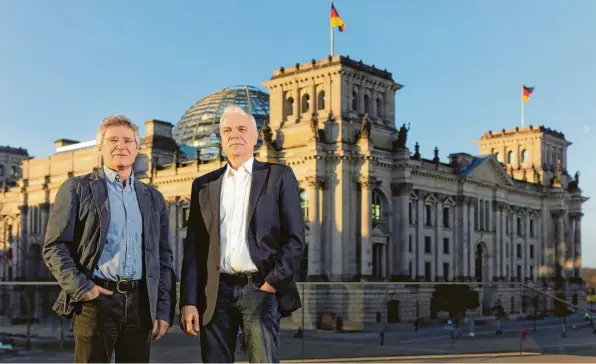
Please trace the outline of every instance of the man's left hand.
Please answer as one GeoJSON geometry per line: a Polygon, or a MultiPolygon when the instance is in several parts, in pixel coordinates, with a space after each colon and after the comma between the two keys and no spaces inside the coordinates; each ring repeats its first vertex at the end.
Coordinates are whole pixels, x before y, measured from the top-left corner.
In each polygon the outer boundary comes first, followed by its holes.
{"type": "Polygon", "coordinates": [[[275,288],[274,288],[268,283],[266,282],[259,288],[263,291],[267,292],[274,293],[276,292],[275,288]]]}
{"type": "Polygon", "coordinates": [[[157,332],[157,335],[153,338],[153,342],[158,340],[165,335],[165,334],[169,327],[169,323],[163,320],[159,319],[158,320],[154,320],[153,328],[152,332],[154,336],[157,332]]]}

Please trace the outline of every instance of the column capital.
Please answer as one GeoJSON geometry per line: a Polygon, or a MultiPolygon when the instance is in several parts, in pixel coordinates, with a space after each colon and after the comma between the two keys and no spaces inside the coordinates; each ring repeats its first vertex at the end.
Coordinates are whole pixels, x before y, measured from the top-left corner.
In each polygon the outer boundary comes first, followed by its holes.
{"type": "Polygon", "coordinates": [[[20,209],[21,214],[27,214],[28,212],[28,205],[22,205],[18,206],[19,211],[20,209]]]}
{"type": "Polygon", "coordinates": [[[326,185],[326,178],[321,176],[309,176],[305,177],[305,183],[310,187],[314,187],[320,189],[325,189],[326,185]]]}
{"type": "Polygon", "coordinates": [[[581,212],[572,212],[574,213],[569,213],[570,217],[577,220],[581,220],[581,218],[582,218],[584,214],[581,212]]]}
{"type": "Polygon", "coordinates": [[[369,189],[369,190],[379,186],[381,182],[381,181],[374,177],[360,176],[356,181],[357,184],[359,184],[360,188],[365,189],[363,188],[369,189]]]}
{"type": "Polygon", "coordinates": [[[42,212],[49,212],[50,203],[46,202],[39,204],[39,206],[42,212]]]}
{"type": "Polygon", "coordinates": [[[565,210],[561,209],[555,209],[550,211],[552,217],[556,219],[563,217],[564,217],[565,213],[565,210]]]}
{"type": "Polygon", "coordinates": [[[398,196],[406,194],[408,194],[412,191],[413,187],[413,183],[399,183],[393,182],[395,183],[391,183],[391,186],[392,196],[398,196]]]}

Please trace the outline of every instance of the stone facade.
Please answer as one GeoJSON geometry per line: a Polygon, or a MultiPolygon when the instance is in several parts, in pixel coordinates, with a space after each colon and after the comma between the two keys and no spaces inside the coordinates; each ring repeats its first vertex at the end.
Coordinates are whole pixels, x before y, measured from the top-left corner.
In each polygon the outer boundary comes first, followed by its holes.
{"type": "Polygon", "coordinates": [[[22,177],[21,163],[29,157],[27,150],[22,148],[16,148],[8,146],[0,146],[0,185],[3,190],[9,187],[14,187],[18,179],[22,177]]]}
{"type": "MultiPolygon", "coordinates": [[[[389,72],[340,56],[336,56],[274,71],[272,78],[264,83],[270,94],[270,118],[260,131],[264,144],[254,153],[259,160],[285,163],[292,166],[299,180],[303,207],[307,224],[307,247],[302,264],[301,281],[353,282],[462,281],[495,284],[506,281],[532,283],[547,277],[580,278],[582,203],[586,201],[579,187],[579,173],[572,179],[566,171],[568,142],[563,134],[544,127],[530,127],[484,133],[478,143],[481,155],[475,156],[464,153],[450,154],[448,161],[441,162],[437,148],[432,159],[422,158],[417,142],[413,149],[407,137],[410,125],[395,125],[395,95],[403,86],[395,82],[389,72]]],[[[101,165],[92,143],[62,142],[53,156],[22,161],[23,174],[17,185],[0,193],[0,245],[12,251],[11,259],[3,262],[0,279],[51,279],[41,259],[41,247],[48,217],[58,188],[70,176],[88,173],[101,165]]],[[[169,207],[174,264],[179,276],[188,217],[191,184],[194,179],[226,164],[220,153],[216,160],[181,159],[172,135],[172,124],[155,119],[145,123],[146,132],[134,170],[141,179],[156,186],[164,195],[169,207]]],[[[336,287],[322,290],[306,283],[306,305],[317,307],[316,312],[327,310],[334,300],[336,287]]],[[[360,290],[363,304],[373,307],[384,293],[384,286],[358,284],[346,290],[360,290]]],[[[396,295],[402,295],[400,307],[407,317],[408,297],[413,297],[410,288],[394,283],[396,295]]],[[[419,301],[432,293],[430,289],[416,295],[419,301]]],[[[374,309],[357,309],[368,314],[367,322],[374,309]]]]}

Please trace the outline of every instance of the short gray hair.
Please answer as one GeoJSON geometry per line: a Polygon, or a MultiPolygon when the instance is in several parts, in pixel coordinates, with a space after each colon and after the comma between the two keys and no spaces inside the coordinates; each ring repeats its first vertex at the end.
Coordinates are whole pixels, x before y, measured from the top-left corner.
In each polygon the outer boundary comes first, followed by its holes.
{"type": "Polygon", "coordinates": [[[137,144],[137,149],[140,145],[139,129],[129,118],[123,115],[111,115],[104,119],[100,125],[97,136],[96,143],[98,146],[102,144],[104,139],[105,133],[108,128],[112,126],[124,126],[129,128],[133,131],[135,136],[135,140],[137,144]]]}
{"type": "Polygon", "coordinates": [[[253,123],[255,130],[258,130],[256,121],[253,115],[247,112],[242,108],[238,106],[234,105],[230,105],[225,108],[220,119],[220,128],[224,120],[226,120],[229,114],[238,114],[248,116],[250,117],[253,123]]]}

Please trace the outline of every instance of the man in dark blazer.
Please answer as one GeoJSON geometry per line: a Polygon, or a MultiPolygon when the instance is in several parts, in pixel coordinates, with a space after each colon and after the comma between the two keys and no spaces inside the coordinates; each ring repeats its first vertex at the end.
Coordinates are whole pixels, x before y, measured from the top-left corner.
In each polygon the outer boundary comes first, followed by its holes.
{"type": "Polygon", "coordinates": [[[72,318],[75,343],[75,363],[110,362],[114,351],[116,362],[150,362],[150,341],[161,338],[173,322],[176,303],[176,281],[169,238],[168,212],[162,194],[154,188],[139,181],[132,170],[139,145],[138,129],[127,117],[116,115],[105,119],[99,128],[97,146],[103,161],[103,167],[90,174],[70,178],[59,188],[48,223],[43,250],[44,261],[62,289],[53,308],[60,315],[72,318]]]}
{"type": "Polygon", "coordinates": [[[180,325],[184,332],[194,336],[200,332],[202,362],[233,362],[238,328],[242,328],[250,362],[279,362],[279,333],[280,319],[300,308],[301,303],[296,284],[301,257],[305,243],[304,217],[301,209],[298,183],[292,169],[287,165],[259,162],[252,155],[259,135],[254,117],[240,108],[233,106],[225,109],[220,122],[220,131],[222,146],[229,163],[224,167],[195,179],[192,185],[189,221],[182,265],[180,293],[180,325]]]}

